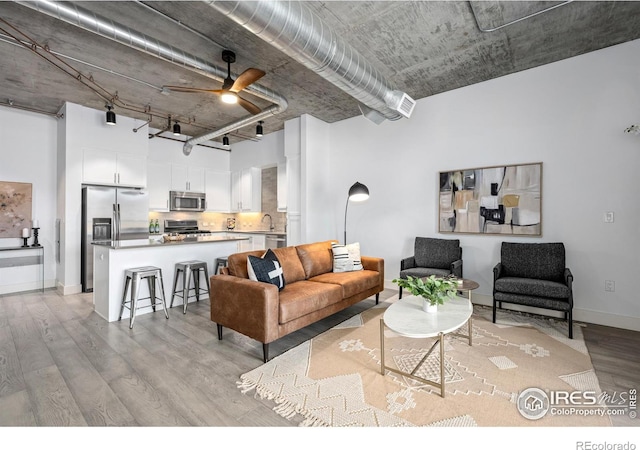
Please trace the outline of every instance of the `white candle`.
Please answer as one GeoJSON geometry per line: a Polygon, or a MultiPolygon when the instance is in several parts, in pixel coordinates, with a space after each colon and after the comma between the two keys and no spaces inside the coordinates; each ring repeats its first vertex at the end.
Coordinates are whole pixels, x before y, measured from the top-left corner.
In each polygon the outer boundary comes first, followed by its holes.
{"type": "Polygon", "coordinates": [[[23,228],[22,233],[22,237],[24,238],[28,238],[29,236],[29,229],[27,228],[23,228]]]}
{"type": "Polygon", "coordinates": [[[38,220],[33,220],[33,228],[39,228],[39,224],[38,220]]]}

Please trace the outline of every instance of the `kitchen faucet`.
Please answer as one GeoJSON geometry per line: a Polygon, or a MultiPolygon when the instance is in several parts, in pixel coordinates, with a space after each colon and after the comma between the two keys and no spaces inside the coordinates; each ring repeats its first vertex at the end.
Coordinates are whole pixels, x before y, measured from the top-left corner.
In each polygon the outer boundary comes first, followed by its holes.
{"type": "Polygon", "coordinates": [[[269,229],[271,231],[272,231],[276,228],[273,225],[273,223],[271,215],[267,213],[266,215],[265,213],[261,220],[261,224],[263,222],[266,217],[268,217],[270,222],[269,229]]]}

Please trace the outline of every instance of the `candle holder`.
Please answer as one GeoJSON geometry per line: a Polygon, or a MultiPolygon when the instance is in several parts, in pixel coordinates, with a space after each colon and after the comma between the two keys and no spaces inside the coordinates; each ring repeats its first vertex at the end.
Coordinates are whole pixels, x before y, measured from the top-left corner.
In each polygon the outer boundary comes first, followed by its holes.
{"type": "Polygon", "coordinates": [[[28,242],[27,244],[28,238],[26,237],[21,238],[23,239],[23,243],[22,247],[29,247],[28,242]]]}
{"type": "MultiPolygon", "coordinates": [[[[34,242],[32,245],[32,247],[40,247],[40,245],[38,241],[38,237],[39,227],[37,228],[32,228],[33,230],[34,242]]],[[[26,239],[25,237],[25,241],[26,243],[26,239]]]]}

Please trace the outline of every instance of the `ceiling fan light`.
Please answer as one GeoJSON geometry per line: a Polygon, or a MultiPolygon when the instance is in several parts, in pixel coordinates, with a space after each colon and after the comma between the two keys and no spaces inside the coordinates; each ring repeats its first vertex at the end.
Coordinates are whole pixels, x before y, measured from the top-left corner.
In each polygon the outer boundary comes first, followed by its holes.
{"type": "Polygon", "coordinates": [[[180,136],[181,134],[181,128],[180,126],[176,121],[173,126],[173,135],[176,136],[180,136]]]}
{"type": "Polygon", "coordinates": [[[238,100],[236,93],[226,92],[221,95],[221,98],[224,103],[231,104],[235,104],[239,101],[238,100]]]}

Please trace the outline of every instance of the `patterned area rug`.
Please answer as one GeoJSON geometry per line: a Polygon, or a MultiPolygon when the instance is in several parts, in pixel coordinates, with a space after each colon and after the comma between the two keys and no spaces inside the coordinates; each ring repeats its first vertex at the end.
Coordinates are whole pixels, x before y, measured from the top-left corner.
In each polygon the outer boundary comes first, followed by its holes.
{"type": "MultiPolygon", "coordinates": [[[[440,389],[391,372],[383,376],[380,372],[380,321],[386,308],[398,300],[395,296],[273,359],[267,363],[241,376],[238,386],[245,393],[252,393],[275,402],[274,412],[290,419],[302,416],[301,426],[326,426],[337,427],[358,426],[377,427],[400,426],[529,426],[612,426],[607,416],[549,413],[537,420],[526,418],[519,412],[517,405],[520,393],[530,388],[538,388],[544,391],[601,391],[583,338],[580,325],[575,323],[574,340],[566,338],[566,322],[524,314],[500,311],[496,325],[491,322],[491,308],[475,306],[473,318],[473,347],[464,338],[448,335],[445,340],[445,369],[446,391],[445,398],[440,397],[440,389]]],[[[429,350],[434,340],[401,337],[387,329],[385,333],[385,357],[387,366],[394,366],[410,372],[429,350]]],[[[439,353],[436,349],[427,359],[418,373],[421,377],[438,382],[440,376],[439,353]]],[[[466,325],[459,331],[466,333],[466,325]]]]}

